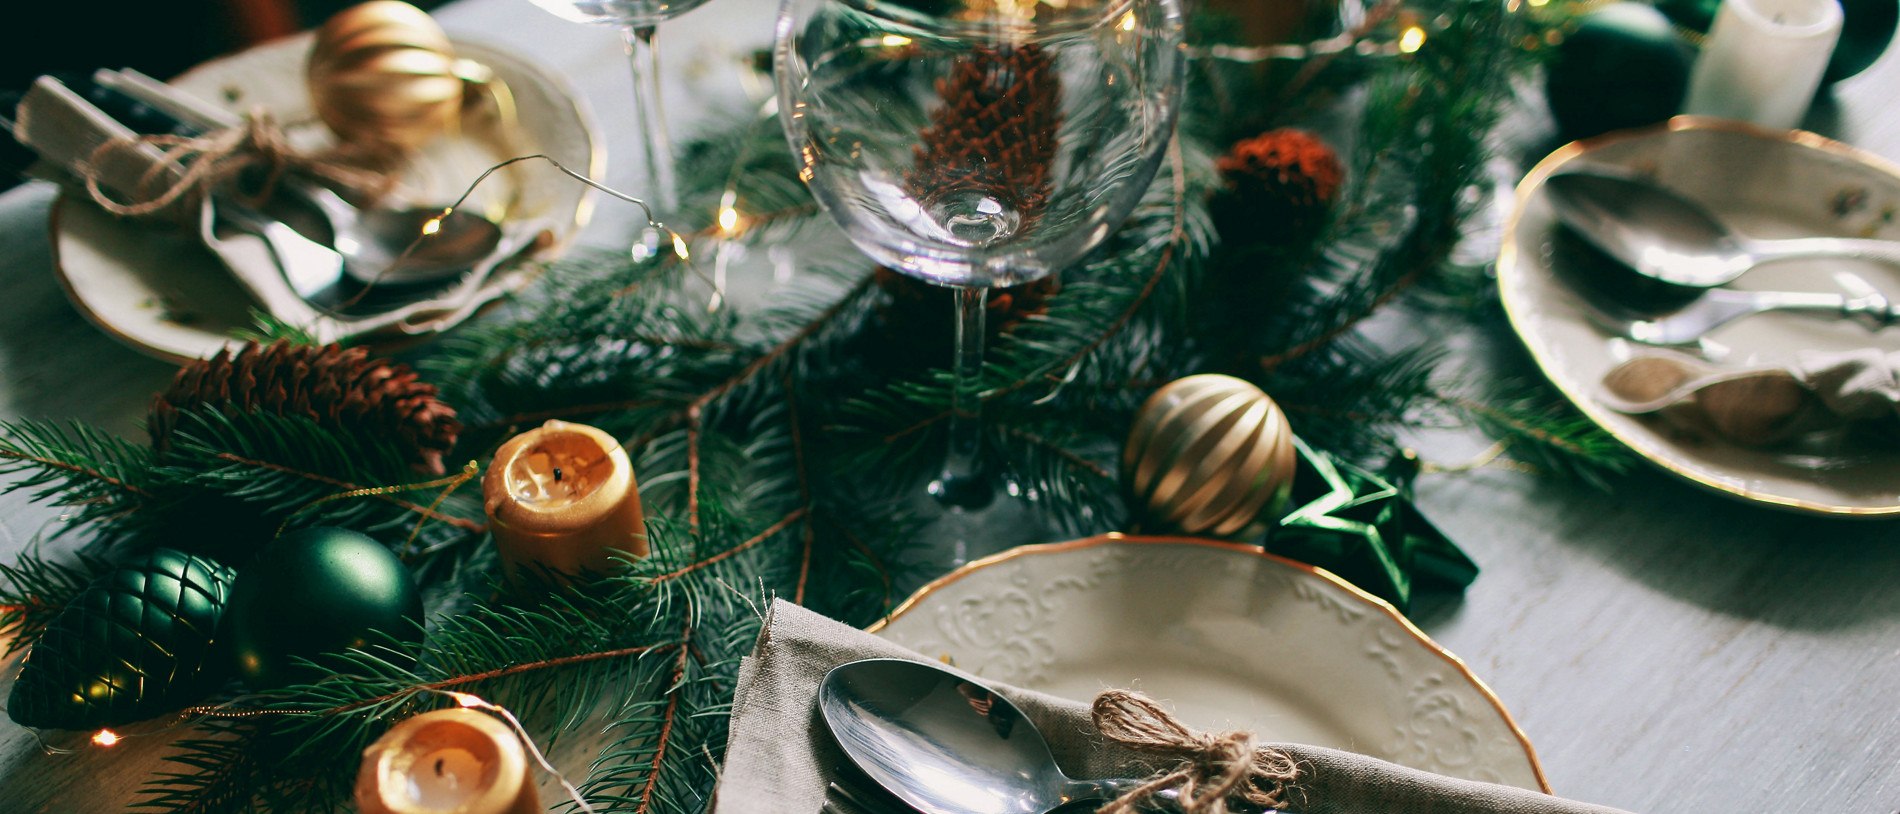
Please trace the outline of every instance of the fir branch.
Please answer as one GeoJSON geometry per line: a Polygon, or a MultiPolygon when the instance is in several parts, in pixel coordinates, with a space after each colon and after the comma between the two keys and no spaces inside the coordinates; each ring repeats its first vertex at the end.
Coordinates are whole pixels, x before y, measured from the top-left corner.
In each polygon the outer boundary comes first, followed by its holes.
{"type": "MultiPolygon", "coordinates": [[[[213,456],[220,460],[282,474],[335,487],[339,493],[365,490],[369,487],[320,474],[266,461],[247,458],[225,452],[218,452],[213,456]]],[[[386,502],[430,520],[436,520],[475,533],[485,533],[487,525],[459,517],[447,515],[425,506],[388,494],[368,494],[362,496],[386,502]]]]}
{"type": "Polygon", "coordinates": [[[77,507],[71,520],[58,534],[83,525],[117,520],[148,505],[153,497],[150,473],[152,454],[148,448],[129,443],[79,423],[60,424],[22,420],[0,423],[0,475],[19,475],[5,486],[4,491],[31,490],[31,500],[52,505],[77,507]]]}
{"type": "Polygon", "coordinates": [[[809,514],[809,508],[800,507],[785,516],[760,533],[731,548],[677,570],[651,577],[647,582],[656,583],[677,579],[737,555],[770,539],[795,522],[809,514]]]}
{"type": "Polygon", "coordinates": [[[112,570],[112,566],[102,559],[79,552],[72,564],[56,562],[44,556],[36,538],[12,565],[0,565],[0,577],[6,584],[0,591],[0,636],[8,639],[0,658],[30,647],[53,619],[94,581],[112,570]]]}

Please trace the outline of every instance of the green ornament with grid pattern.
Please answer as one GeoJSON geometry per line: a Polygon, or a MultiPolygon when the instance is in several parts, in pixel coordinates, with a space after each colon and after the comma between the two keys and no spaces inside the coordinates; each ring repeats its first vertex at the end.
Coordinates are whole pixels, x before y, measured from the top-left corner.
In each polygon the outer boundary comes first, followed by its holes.
{"type": "Polygon", "coordinates": [[[8,715],[22,726],[55,729],[90,729],[146,719],[187,705],[210,693],[230,675],[224,659],[217,657],[214,639],[234,577],[233,570],[212,560],[168,549],[157,550],[96,580],[57,615],[30,650],[9,696],[8,715]]]}

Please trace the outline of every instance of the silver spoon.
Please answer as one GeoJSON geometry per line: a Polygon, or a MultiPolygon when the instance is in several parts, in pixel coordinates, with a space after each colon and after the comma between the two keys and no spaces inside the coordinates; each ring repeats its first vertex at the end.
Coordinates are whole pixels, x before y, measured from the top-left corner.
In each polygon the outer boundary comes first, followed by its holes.
{"type": "Polygon", "coordinates": [[[332,247],[345,259],[340,272],[363,284],[399,285],[432,282],[466,272],[494,251],[502,237],[502,229],[491,220],[457,209],[444,217],[440,207],[395,209],[358,209],[328,188],[306,183],[286,183],[284,188],[312,204],[327,220],[332,230],[332,247]],[[430,221],[439,218],[436,229],[405,256],[404,251],[421,236],[430,221]]]}
{"type": "Polygon", "coordinates": [[[854,765],[896,797],[924,814],[1041,814],[1075,802],[1112,800],[1141,783],[1132,779],[1075,780],[1062,773],[1042,735],[1011,702],[986,687],[930,664],[894,659],[874,659],[848,663],[832,669],[821,684],[819,702],[825,723],[854,765]]]}
{"type": "Polygon", "coordinates": [[[1728,284],[1762,262],[1801,257],[1841,257],[1871,260],[1900,265],[1900,241],[1825,237],[1771,240],[1749,238],[1733,232],[1703,206],[1649,181],[1595,170],[1569,172],[1549,177],[1542,186],[1558,219],[1590,243],[1645,276],[1686,287],[1709,288],[1728,284]]]}

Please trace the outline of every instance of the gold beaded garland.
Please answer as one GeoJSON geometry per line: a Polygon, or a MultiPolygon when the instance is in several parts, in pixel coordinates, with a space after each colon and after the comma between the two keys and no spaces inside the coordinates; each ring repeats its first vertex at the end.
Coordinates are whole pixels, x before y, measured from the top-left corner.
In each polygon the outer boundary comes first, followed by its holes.
{"type": "Polygon", "coordinates": [[[378,148],[414,149],[454,123],[462,106],[466,82],[485,80],[487,68],[455,57],[450,39],[427,13],[400,0],[372,0],[338,12],[318,30],[305,75],[317,116],[345,141],[378,148]]]}
{"type": "Polygon", "coordinates": [[[1151,521],[1174,531],[1222,537],[1243,537],[1258,533],[1283,505],[1290,492],[1297,459],[1290,426],[1283,411],[1261,389],[1236,377],[1205,373],[1176,380],[1158,390],[1140,407],[1122,455],[1122,476],[1133,497],[1133,504],[1151,521]]]}

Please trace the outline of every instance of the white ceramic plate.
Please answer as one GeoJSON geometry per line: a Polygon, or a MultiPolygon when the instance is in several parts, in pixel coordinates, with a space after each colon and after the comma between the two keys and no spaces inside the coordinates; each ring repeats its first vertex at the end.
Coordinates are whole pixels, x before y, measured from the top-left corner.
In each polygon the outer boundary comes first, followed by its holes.
{"type": "MultiPolygon", "coordinates": [[[[101,329],[136,348],[173,361],[202,358],[231,342],[230,331],[251,326],[252,301],[238,288],[218,259],[181,228],[116,218],[75,194],[65,193],[53,204],[50,228],[57,274],[76,307],[101,329]]],[[[604,174],[604,145],[583,102],[563,81],[512,53],[457,40],[457,55],[488,65],[509,87],[519,112],[520,142],[504,146],[476,137],[445,137],[427,145],[391,199],[430,206],[453,200],[483,170],[509,156],[541,151],[596,179],[604,174]]],[[[318,147],[329,137],[315,124],[302,76],[312,36],[305,33],[201,65],[172,81],[180,88],[239,113],[261,108],[287,127],[299,148],[318,147]]],[[[549,217],[558,247],[585,224],[592,211],[593,191],[540,163],[529,163],[496,175],[484,183],[469,206],[493,217],[504,214],[517,219],[549,217]],[[518,194],[511,210],[504,204],[518,194]]],[[[490,284],[501,287],[517,281],[497,279],[490,284]]]]}
{"type": "MultiPolygon", "coordinates": [[[[1602,406],[1594,396],[1604,375],[1642,347],[1610,335],[1588,320],[1571,288],[1554,274],[1556,221],[1540,189],[1549,175],[1575,168],[1604,165],[1650,175],[1662,184],[1709,207],[1739,232],[1769,238],[1821,235],[1876,237],[1900,241],[1900,171],[1883,160],[1809,133],[1764,130],[1736,122],[1680,117],[1655,128],[1617,133],[1565,146],[1536,166],[1518,186],[1518,210],[1508,225],[1498,265],[1500,293],[1511,322],[1548,378],[1592,420],[1659,467],[1710,489],[1771,505],[1819,513],[1873,516],[1900,513],[1900,455],[1862,450],[1766,451],[1717,442],[1697,443],[1671,434],[1660,418],[1627,416],[1602,406]]],[[[1707,335],[1701,350],[1715,362],[1767,366],[1787,362],[1800,350],[1900,349],[1900,331],[1871,332],[1851,321],[1770,312],[1738,320],[1707,335]]],[[[1849,270],[1891,297],[1900,296],[1900,269],[1866,261],[1804,260],[1759,267],[1731,285],[1737,289],[1840,292],[1830,273],[1849,270]]]]}
{"type": "Polygon", "coordinates": [[[1534,750],[1496,697],[1459,659],[1444,651],[1387,604],[1318,569],[1268,555],[1256,547],[1201,540],[1112,536],[1020,548],[970,564],[922,588],[872,632],[931,657],[942,657],[980,676],[1085,702],[1109,688],[1135,688],[1168,704],[1187,724],[1206,730],[1246,729],[1269,741],[1296,742],[1349,750],[1436,773],[1548,791],[1534,750]]]}

